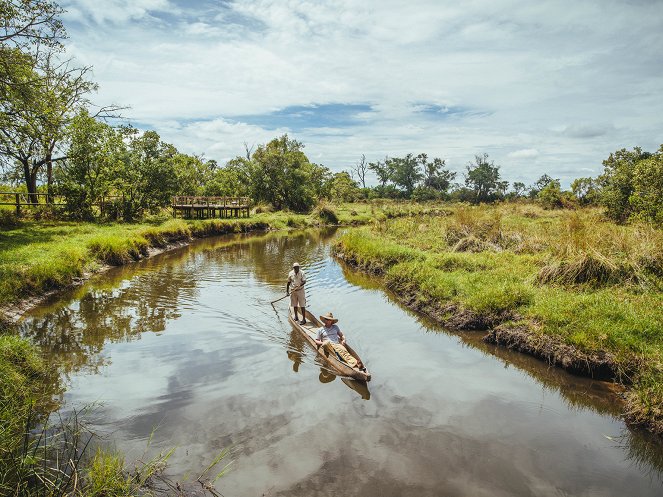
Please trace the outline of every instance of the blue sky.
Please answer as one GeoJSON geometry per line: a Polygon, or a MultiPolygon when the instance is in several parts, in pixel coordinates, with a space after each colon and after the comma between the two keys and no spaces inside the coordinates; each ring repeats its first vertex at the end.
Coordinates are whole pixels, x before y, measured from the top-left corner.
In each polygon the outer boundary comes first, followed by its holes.
{"type": "Polygon", "coordinates": [[[286,132],[305,144],[308,157],[336,171],[350,168],[364,153],[369,160],[420,152],[446,159],[450,168],[460,172],[476,154],[488,153],[508,180],[531,183],[544,172],[568,184],[575,177],[600,174],[602,160],[617,148],[637,146],[654,151],[663,141],[663,2],[598,0],[537,2],[514,0],[473,0],[458,2],[439,0],[339,0],[329,1],[289,0],[224,1],[218,0],[65,0],[69,54],[82,64],[91,65],[100,88],[95,103],[131,105],[126,114],[136,125],[157,130],[163,138],[187,153],[201,153],[222,163],[243,152],[244,144],[256,145],[286,132]]]}

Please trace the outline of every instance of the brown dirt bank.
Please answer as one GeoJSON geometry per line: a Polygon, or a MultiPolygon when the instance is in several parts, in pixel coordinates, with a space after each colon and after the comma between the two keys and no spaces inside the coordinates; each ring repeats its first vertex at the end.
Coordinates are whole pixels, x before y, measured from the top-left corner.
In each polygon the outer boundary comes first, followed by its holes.
{"type": "MultiPolygon", "coordinates": [[[[619,360],[611,353],[604,351],[584,351],[563,342],[561,338],[542,334],[535,323],[527,320],[513,312],[505,312],[494,314],[480,314],[451,303],[423,299],[418,288],[411,285],[401,286],[385,283],[386,286],[402,304],[415,311],[426,315],[444,327],[453,331],[470,330],[487,332],[483,339],[488,343],[499,345],[530,355],[574,374],[604,381],[614,382],[629,387],[642,365],[635,359],[625,365],[624,360],[619,360]]],[[[663,435],[663,412],[652,407],[643,405],[642,397],[632,390],[627,390],[624,395],[625,401],[624,419],[630,425],[643,427],[654,434],[663,435]]],[[[353,268],[378,276],[385,276],[382,267],[361,264],[352,255],[337,251],[334,255],[353,268]]]]}

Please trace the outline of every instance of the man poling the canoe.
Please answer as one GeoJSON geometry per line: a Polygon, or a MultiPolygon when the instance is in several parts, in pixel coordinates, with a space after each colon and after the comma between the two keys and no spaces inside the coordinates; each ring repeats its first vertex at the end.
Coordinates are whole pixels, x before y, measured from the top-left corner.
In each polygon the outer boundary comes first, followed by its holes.
{"type": "Polygon", "coordinates": [[[336,324],[338,321],[330,311],[326,314],[320,316],[320,319],[325,325],[319,328],[315,342],[319,347],[323,347],[328,352],[337,355],[340,359],[351,367],[360,369],[362,371],[366,371],[362,362],[349,353],[345,346],[346,341],[344,335],[340,329],[336,324]]]}
{"type": "Polygon", "coordinates": [[[300,268],[300,264],[296,261],[293,265],[293,269],[289,273],[286,288],[286,295],[290,295],[291,299],[291,305],[294,309],[295,321],[298,321],[300,325],[306,324],[306,310],[305,312],[306,303],[304,286],[306,282],[306,275],[300,268]],[[298,311],[298,307],[301,310],[302,318],[299,322],[298,311]],[[292,284],[292,292],[290,288],[292,284]]]}

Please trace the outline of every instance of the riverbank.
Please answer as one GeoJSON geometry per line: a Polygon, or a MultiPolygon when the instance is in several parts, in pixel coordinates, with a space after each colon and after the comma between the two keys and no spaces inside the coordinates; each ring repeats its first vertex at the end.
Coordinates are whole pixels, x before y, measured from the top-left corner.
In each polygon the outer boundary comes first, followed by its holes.
{"type": "Polygon", "coordinates": [[[624,416],[627,422],[644,426],[654,433],[663,434],[663,303],[663,232],[649,225],[619,226],[605,220],[598,210],[568,211],[545,211],[533,205],[506,204],[501,206],[450,207],[448,216],[425,219],[415,218],[390,220],[344,234],[335,247],[336,254],[352,266],[382,276],[386,284],[406,306],[430,316],[446,328],[487,331],[486,340],[531,354],[575,373],[618,382],[628,386],[624,416]]]}
{"type": "Polygon", "coordinates": [[[170,247],[177,246],[197,238],[234,233],[338,225],[360,225],[372,222],[380,222],[390,218],[426,213],[435,214],[437,210],[417,204],[397,204],[390,201],[365,204],[322,205],[309,214],[298,214],[287,212],[258,212],[247,218],[193,220],[173,219],[166,216],[135,224],[111,223],[106,224],[56,221],[25,221],[11,227],[0,230],[0,321],[13,322],[44,296],[72,285],[79,284],[90,276],[110,266],[117,266],[141,259],[170,247]]]}

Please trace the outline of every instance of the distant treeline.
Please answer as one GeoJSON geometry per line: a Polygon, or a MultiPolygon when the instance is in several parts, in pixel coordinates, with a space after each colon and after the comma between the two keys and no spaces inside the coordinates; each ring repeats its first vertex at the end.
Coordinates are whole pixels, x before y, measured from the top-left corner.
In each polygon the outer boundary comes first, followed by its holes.
{"type": "Polygon", "coordinates": [[[335,173],[323,165],[310,162],[303,150],[303,144],[285,135],[252,149],[222,165],[201,156],[183,154],[153,131],[142,132],[130,126],[110,126],[107,119],[119,116],[122,108],[116,105],[98,108],[89,99],[98,86],[89,79],[91,67],[77,67],[72,61],[62,60],[65,31],[60,19],[62,10],[56,3],[44,0],[15,1],[0,0],[0,181],[15,189],[20,184],[29,193],[43,192],[65,195],[69,216],[82,219],[92,218],[99,213],[94,207],[102,197],[116,196],[116,200],[106,205],[105,214],[130,220],[168,205],[173,195],[238,195],[251,197],[255,202],[269,204],[274,208],[307,211],[319,200],[351,201],[376,198],[427,200],[453,200],[477,203],[526,198],[535,199],[548,208],[579,205],[602,204],[614,220],[625,221],[634,217],[663,222],[663,147],[652,154],[638,149],[617,151],[604,161],[604,173],[596,178],[577,178],[569,191],[563,191],[559,180],[544,174],[530,186],[520,182],[509,183],[501,178],[500,169],[486,154],[476,156],[461,175],[449,170],[444,159],[412,154],[368,163],[364,155],[350,170],[335,173]],[[378,186],[368,186],[366,180],[371,173],[377,178],[378,186]]]}

